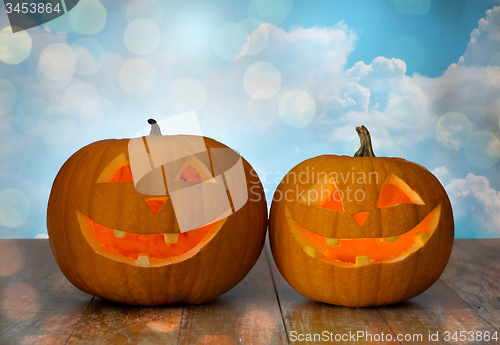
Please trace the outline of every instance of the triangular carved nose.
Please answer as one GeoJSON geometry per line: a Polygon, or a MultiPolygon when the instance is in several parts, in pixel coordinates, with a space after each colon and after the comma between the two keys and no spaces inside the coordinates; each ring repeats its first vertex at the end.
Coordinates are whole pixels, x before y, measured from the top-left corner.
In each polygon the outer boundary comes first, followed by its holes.
{"type": "Polygon", "coordinates": [[[157,214],[161,208],[168,199],[168,197],[164,196],[166,197],[154,197],[145,199],[145,201],[154,213],[157,214]]]}
{"type": "Polygon", "coordinates": [[[370,212],[362,212],[352,215],[352,216],[360,226],[363,226],[364,222],[365,222],[367,217],[369,213],[370,212]]]}

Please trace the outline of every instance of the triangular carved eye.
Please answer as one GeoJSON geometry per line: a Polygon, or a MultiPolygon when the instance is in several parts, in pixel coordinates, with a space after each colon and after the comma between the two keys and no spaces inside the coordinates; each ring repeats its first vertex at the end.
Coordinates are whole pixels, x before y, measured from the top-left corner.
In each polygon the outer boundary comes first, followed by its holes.
{"type": "Polygon", "coordinates": [[[101,173],[97,179],[95,183],[123,183],[134,182],[130,166],[128,161],[124,153],[121,153],[106,166],[101,173]]]}
{"type": "Polygon", "coordinates": [[[179,169],[178,173],[174,176],[174,181],[194,182],[201,183],[216,183],[212,176],[211,172],[209,170],[199,159],[194,156],[189,156],[179,169]]]}
{"type": "Polygon", "coordinates": [[[386,178],[382,185],[381,191],[378,199],[376,203],[377,208],[382,208],[394,206],[404,203],[424,205],[424,203],[418,194],[411,188],[401,179],[393,174],[389,174],[386,178]]]}
{"type": "Polygon", "coordinates": [[[298,203],[331,210],[343,212],[342,196],[335,184],[333,176],[328,174],[324,174],[299,197],[298,203]]]}

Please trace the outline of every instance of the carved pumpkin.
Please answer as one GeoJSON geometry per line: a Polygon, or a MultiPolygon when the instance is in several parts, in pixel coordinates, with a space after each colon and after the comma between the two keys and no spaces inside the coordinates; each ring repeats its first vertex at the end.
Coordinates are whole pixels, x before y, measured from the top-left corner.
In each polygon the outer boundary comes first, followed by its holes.
{"type": "MultiPolygon", "coordinates": [[[[267,209],[263,189],[257,174],[245,160],[225,145],[206,137],[180,135],[170,136],[151,135],[140,138],[98,141],[82,148],[66,161],[54,181],[48,204],[47,223],[50,245],[63,274],[78,288],[90,294],[117,302],[144,305],[155,305],[181,302],[200,303],[211,301],[237,284],[249,271],[256,261],[262,249],[267,225],[267,209]]],[[[151,119],[152,134],[159,134],[159,126],[151,119]]]]}
{"type": "Polygon", "coordinates": [[[375,157],[371,148],[371,141],[367,128],[362,126],[356,128],[362,144],[355,157],[328,155],[320,156],[306,160],[295,167],[283,178],[274,195],[270,216],[270,244],[276,264],[283,276],[296,291],[313,300],[343,306],[375,306],[395,303],[414,297],[429,288],[441,275],[450,256],[454,237],[454,229],[451,205],[444,189],[432,173],[416,163],[397,158],[375,157]]]}

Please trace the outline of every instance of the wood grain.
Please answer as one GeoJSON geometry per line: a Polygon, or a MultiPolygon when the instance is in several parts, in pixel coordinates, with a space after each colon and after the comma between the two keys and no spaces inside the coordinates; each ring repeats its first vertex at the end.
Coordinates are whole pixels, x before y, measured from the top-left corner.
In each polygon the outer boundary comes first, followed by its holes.
{"type": "Polygon", "coordinates": [[[433,286],[420,295],[405,302],[378,308],[387,323],[394,332],[400,335],[402,344],[420,344],[424,343],[441,344],[447,344],[451,342],[455,344],[492,344],[497,342],[479,340],[475,332],[494,334],[496,329],[483,319],[472,309],[442,281],[438,280],[433,286]],[[457,340],[452,339],[455,332],[457,332],[457,340]],[[464,338],[460,339],[461,330],[464,338]],[[432,334],[433,338],[429,338],[432,334]],[[474,334],[467,333],[474,332],[474,334]]]}
{"type": "Polygon", "coordinates": [[[215,344],[219,345],[236,344],[260,345],[269,344],[286,344],[287,341],[266,256],[262,253],[256,264],[246,277],[234,288],[214,301],[204,305],[188,305],[184,312],[179,342],[180,345],[197,344],[215,344]]]}
{"type": "Polygon", "coordinates": [[[120,304],[108,301],[95,297],[70,339],[69,344],[87,344],[91,345],[110,344],[177,344],[180,324],[182,316],[183,306],[142,307],[120,304]]]}
{"type": "Polygon", "coordinates": [[[394,305],[375,308],[345,308],[314,302],[296,293],[283,278],[277,269],[267,244],[263,253],[247,277],[233,289],[212,302],[204,305],[179,305],[156,307],[136,307],[110,302],[87,295],[71,285],[62,274],[54,260],[47,240],[41,239],[24,240],[0,240],[0,344],[215,344],[219,345],[232,344],[262,345],[267,344],[315,344],[340,337],[338,343],[409,344],[468,344],[499,343],[493,340],[480,340],[475,332],[473,340],[469,331],[492,334],[500,330],[500,240],[456,240],[450,261],[441,279],[424,293],[408,301],[394,305]],[[451,338],[456,330],[458,338],[462,330],[466,339],[445,341],[446,330],[451,338]],[[396,341],[396,335],[413,337],[419,334],[423,337],[396,341]],[[429,334],[438,336],[437,341],[429,341],[429,334]],[[297,341],[309,334],[311,340],[297,341]],[[387,341],[387,335],[391,335],[393,341],[387,341]]]}
{"type": "Polygon", "coordinates": [[[271,268],[283,317],[290,342],[300,344],[316,344],[323,341],[338,342],[348,344],[362,343],[367,344],[397,344],[394,334],[376,308],[349,308],[330,305],[313,301],[297,293],[283,278],[272,259],[272,254],[267,246],[265,251],[269,257],[269,264],[271,268]],[[386,340],[389,333],[392,340],[386,340]]]}
{"type": "Polygon", "coordinates": [[[500,239],[468,240],[459,239],[455,241],[450,261],[446,269],[441,278],[448,286],[474,310],[485,319],[489,321],[496,329],[500,331],[500,239]]]}
{"type": "Polygon", "coordinates": [[[35,343],[62,344],[66,343],[92,298],[93,297],[80,291],[67,281],[58,267],[52,255],[48,241],[44,239],[32,239],[28,240],[0,240],[0,303],[0,344],[30,344],[35,343]]]}

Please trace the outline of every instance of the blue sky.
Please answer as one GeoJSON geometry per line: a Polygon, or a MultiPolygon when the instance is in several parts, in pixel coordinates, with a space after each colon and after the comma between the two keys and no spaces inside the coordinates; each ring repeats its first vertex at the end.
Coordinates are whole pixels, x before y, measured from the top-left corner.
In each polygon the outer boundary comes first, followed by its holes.
{"type": "Polygon", "coordinates": [[[59,168],[70,155],[87,144],[100,139],[131,137],[146,127],[146,119],[153,117],[160,121],[177,114],[195,109],[203,133],[239,150],[261,175],[269,198],[283,175],[299,162],[320,154],[353,154],[359,145],[354,127],[364,123],[372,132],[375,153],[380,156],[397,156],[420,163],[436,174],[447,190],[454,207],[457,237],[500,237],[500,162],[500,80],[500,1],[360,0],[354,2],[337,0],[321,1],[264,0],[240,1],[112,1],[82,0],[74,10],[50,23],[14,35],[9,32],[5,7],[0,7],[0,184],[0,237],[33,237],[46,234],[45,215],[50,186],[59,168]]]}

